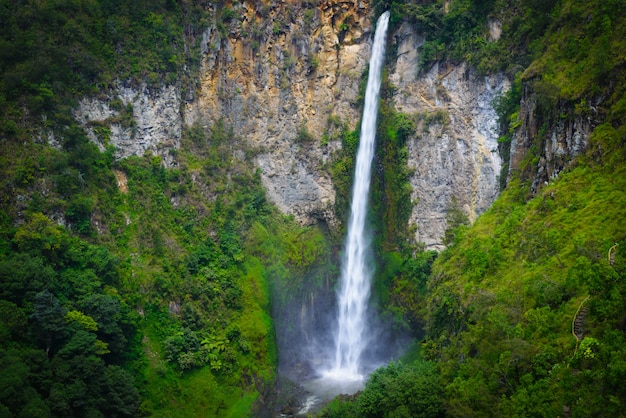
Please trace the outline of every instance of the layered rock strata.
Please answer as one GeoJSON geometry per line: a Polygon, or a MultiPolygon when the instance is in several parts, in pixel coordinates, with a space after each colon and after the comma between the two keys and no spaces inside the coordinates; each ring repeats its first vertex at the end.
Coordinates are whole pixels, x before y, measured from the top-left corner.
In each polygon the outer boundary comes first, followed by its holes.
{"type": "Polygon", "coordinates": [[[196,99],[186,104],[185,119],[188,124],[198,123],[208,126],[221,119],[256,152],[255,161],[259,168],[270,199],[285,213],[292,214],[303,224],[311,224],[321,220],[331,225],[338,223],[334,214],[335,192],[325,164],[340,145],[339,140],[323,144],[320,140],[331,118],[339,118],[353,128],[359,120],[359,110],[355,106],[360,76],[367,64],[370,46],[370,25],[368,4],[358,1],[326,1],[317,6],[302,4],[279,3],[266,14],[247,1],[236,7],[238,23],[230,22],[227,34],[212,27],[204,35],[203,44],[206,51],[196,99]]]}

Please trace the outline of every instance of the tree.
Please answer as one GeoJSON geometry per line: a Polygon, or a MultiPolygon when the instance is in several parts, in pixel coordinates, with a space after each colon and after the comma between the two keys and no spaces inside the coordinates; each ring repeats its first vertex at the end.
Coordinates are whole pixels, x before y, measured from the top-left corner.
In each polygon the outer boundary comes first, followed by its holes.
{"type": "Polygon", "coordinates": [[[61,248],[63,237],[62,229],[56,225],[47,217],[41,213],[34,213],[26,223],[15,232],[14,240],[20,250],[27,252],[33,252],[36,254],[43,254],[47,256],[52,256],[61,248]]]}
{"type": "Polygon", "coordinates": [[[55,273],[53,269],[45,263],[45,259],[40,256],[34,256],[24,253],[14,253],[8,258],[0,263],[0,298],[20,305],[23,300],[31,300],[35,294],[48,284],[54,281],[55,273]]]}
{"type": "Polygon", "coordinates": [[[443,243],[447,246],[453,245],[455,241],[461,234],[462,228],[466,227],[469,223],[469,219],[460,206],[455,196],[450,201],[447,211],[446,218],[447,227],[444,233],[443,243]]]}
{"type": "Polygon", "coordinates": [[[24,312],[16,304],[4,300],[0,300],[0,347],[7,341],[13,338],[18,339],[26,334],[27,318],[24,312]]]}
{"type": "Polygon", "coordinates": [[[99,294],[94,294],[84,299],[81,304],[84,312],[96,321],[98,326],[97,334],[101,340],[107,342],[109,348],[114,355],[121,355],[124,351],[127,344],[127,339],[120,324],[123,318],[121,310],[120,299],[109,295],[99,294]]]}
{"type": "Polygon", "coordinates": [[[418,362],[407,365],[400,362],[392,362],[386,367],[376,370],[370,377],[362,393],[358,396],[357,403],[360,417],[403,417],[407,416],[416,417],[438,417],[443,416],[443,391],[439,383],[439,378],[433,364],[428,362],[418,362]]]}
{"type": "Polygon", "coordinates": [[[140,405],[140,394],[134,386],[132,376],[125,370],[115,365],[111,365],[106,368],[104,376],[105,396],[106,401],[103,406],[102,410],[106,416],[112,416],[131,417],[136,416],[140,405]]]}
{"type": "Polygon", "coordinates": [[[66,310],[55,296],[46,289],[36,295],[34,301],[34,311],[30,318],[33,325],[32,329],[37,340],[44,345],[46,353],[49,355],[51,350],[55,344],[64,338],[66,329],[66,319],[65,321],[66,310]]]}

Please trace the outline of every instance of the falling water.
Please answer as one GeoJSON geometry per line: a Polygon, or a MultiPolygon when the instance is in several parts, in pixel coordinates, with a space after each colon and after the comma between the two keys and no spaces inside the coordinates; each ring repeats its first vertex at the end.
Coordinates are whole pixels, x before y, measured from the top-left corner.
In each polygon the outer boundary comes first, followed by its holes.
{"type": "Polygon", "coordinates": [[[351,211],[346,242],[346,250],[343,261],[341,279],[341,287],[338,297],[338,328],[335,337],[336,350],[334,367],[331,374],[346,379],[361,379],[360,358],[366,344],[367,318],[366,312],[370,289],[372,269],[368,262],[370,239],[366,226],[366,220],[370,183],[371,164],[373,160],[382,66],[383,62],[389,16],[389,12],[384,12],[378,20],[372,52],[361,127],[359,148],[357,155],[351,211]]]}

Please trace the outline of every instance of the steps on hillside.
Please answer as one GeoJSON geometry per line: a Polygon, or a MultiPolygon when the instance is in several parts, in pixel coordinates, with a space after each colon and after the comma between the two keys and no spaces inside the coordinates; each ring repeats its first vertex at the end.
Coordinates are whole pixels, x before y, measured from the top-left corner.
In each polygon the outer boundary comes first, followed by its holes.
{"type": "Polygon", "coordinates": [[[588,308],[584,307],[578,312],[573,322],[572,327],[572,331],[575,336],[578,340],[582,339],[584,335],[584,331],[583,327],[584,321],[588,308]]]}

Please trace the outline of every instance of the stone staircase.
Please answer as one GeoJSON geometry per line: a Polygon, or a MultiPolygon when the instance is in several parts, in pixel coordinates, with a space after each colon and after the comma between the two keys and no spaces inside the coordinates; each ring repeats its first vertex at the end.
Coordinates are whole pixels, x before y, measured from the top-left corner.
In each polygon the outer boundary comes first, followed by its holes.
{"type": "Polygon", "coordinates": [[[575,337],[579,341],[583,338],[584,334],[583,326],[585,317],[588,309],[587,307],[584,307],[578,311],[572,323],[572,332],[575,337]]]}

